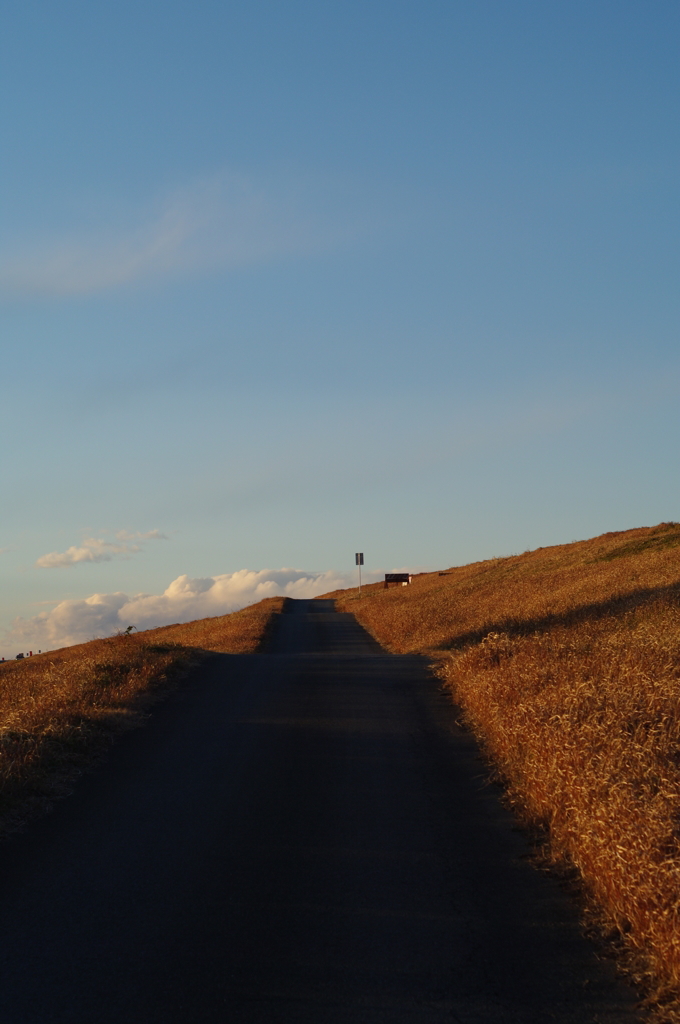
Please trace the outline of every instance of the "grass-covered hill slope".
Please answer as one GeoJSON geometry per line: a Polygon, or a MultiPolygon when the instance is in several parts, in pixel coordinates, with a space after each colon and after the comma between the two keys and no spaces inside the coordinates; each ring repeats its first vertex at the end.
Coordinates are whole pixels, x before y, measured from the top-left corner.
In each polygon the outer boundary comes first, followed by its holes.
{"type": "Polygon", "coordinates": [[[521,555],[500,558],[415,576],[410,587],[392,586],[385,591],[382,582],[363,587],[361,602],[357,590],[344,590],[323,596],[336,598],[347,611],[351,610],[393,652],[461,649],[494,631],[520,635],[585,618],[591,619],[620,610],[621,599],[629,609],[662,597],[680,584],[680,524],[668,524],[608,534],[589,540],[529,551],[521,555]]]}
{"type": "Polygon", "coordinates": [[[142,722],[146,709],[193,665],[212,652],[241,654],[254,652],[266,638],[269,625],[285,603],[282,598],[271,598],[232,614],[97,640],[0,665],[0,834],[46,808],[54,798],[68,791],[71,781],[105,750],[117,734],[142,722]]]}
{"type": "Polygon", "coordinates": [[[680,1021],[680,524],[664,523],[654,527],[607,534],[593,539],[417,576],[411,586],[384,590],[381,585],[333,594],[340,608],[353,612],[381,643],[395,652],[421,651],[433,657],[438,671],[505,782],[513,802],[525,820],[545,831],[548,853],[555,862],[577,870],[603,924],[619,939],[630,967],[646,987],[664,1020],[680,1021]]]}

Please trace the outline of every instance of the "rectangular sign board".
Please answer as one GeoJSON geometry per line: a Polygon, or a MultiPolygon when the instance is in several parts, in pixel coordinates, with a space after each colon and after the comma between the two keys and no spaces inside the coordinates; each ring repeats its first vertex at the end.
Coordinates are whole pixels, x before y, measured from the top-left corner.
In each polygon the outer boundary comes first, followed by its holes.
{"type": "Polygon", "coordinates": [[[363,552],[359,552],[355,554],[355,564],[358,565],[363,565],[364,563],[364,556],[363,552]]]}

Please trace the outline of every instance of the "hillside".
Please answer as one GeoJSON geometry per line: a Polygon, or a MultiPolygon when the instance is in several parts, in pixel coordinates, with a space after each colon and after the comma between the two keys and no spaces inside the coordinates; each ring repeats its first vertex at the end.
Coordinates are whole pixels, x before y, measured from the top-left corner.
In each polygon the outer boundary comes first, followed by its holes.
{"type": "Polygon", "coordinates": [[[19,827],[24,821],[49,807],[52,800],[68,792],[73,779],[106,750],[117,734],[141,723],[149,706],[191,667],[213,652],[245,654],[255,651],[266,639],[268,626],[283,604],[282,598],[270,598],[232,614],[92,641],[0,665],[0,833],[19,827]]]}
{"type": "Polygon", "coordinates": [[[680,534],[680,524],[663,523],[656,527],[636,529],[414,577],[412,586],[386,589],[380,584],[330,595],[343,610],[351,611],[380,642],[394,652],[424,652],[434,660],[437,671],[494,764],[519,815],[544,838],[544,855],[567,872],[577,872],[597,922],[616,941],[629,968],[644,986],[663,1020],[680,1021],[680,534]]]}
{"type": "MultiPolygon", "coordinates": [[[[476,733],[518,813],[542,841],[542,856],[571,877],[578,876],[589,903],[588,919],[612,938],[628,968],[643,985],[662,1020],[680,1020],[680,523],[657,525],[415,576],[411,586],[384,589],[381,583],[331,594],[340,610],[352,612],[380,643],[395,653],[420,652],[429,657],[471,729],[476,733]]],[[[116,735],[142,721],[150,704],[209,652],[248,653],[259,648],[284,600],[276,597],[230,615],[99,640],[0,666],[0,831],[15,828],[69,789],[73,779],[106,750],[116,735]]]]}

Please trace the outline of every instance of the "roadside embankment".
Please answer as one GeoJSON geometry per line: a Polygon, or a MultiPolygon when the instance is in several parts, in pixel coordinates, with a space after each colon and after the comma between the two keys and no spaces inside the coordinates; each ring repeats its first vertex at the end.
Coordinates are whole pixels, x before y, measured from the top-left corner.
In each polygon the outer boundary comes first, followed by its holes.
{"type": "Polygon", "coordinates": [[[186,672],[212,652],[250,654],[265,644],[273,619],[283,606],[284,598],[271,598],[232,614],[130,634],[122,634],[0,665],[0,833],[12,830],[49,807],[52,801],[68,792],[74,779],[106,750],[117,735],[142,723],[150,705],[166,693],[186,672]]]}
{"type": "Polygon", "coordinates": [[[382,644],[395,652],[427,652],[508,789],[508,795],[523,820],[545,837],[544,853],[555,866],[578,874],[591,906],[591,915],[618,945],[623,961],[647,992],[662,1020],[680,1020],[680,524],[668,523],[488,561],[415,577],[412,586],[383,590],[381,585],[335,594],[338,608],[353,613],[382,644]]]}

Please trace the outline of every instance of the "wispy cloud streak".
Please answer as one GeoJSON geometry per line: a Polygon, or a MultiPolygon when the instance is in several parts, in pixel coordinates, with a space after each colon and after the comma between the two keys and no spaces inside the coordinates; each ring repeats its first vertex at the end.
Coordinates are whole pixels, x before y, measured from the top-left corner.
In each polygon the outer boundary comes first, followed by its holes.
{"type": "Polygon", "coordinates": [[[74,231],[66,235],[0,251],[0,293],[8,297],[26,295],[74,295],[92,293],[134,283],[202,269],[234,268],[293,254],[300,254],[333,244],[352,234],[353,228],[330,222],[299,197],[300,189],[261,185],[239,175],[222,174],[175,192],[153,212],[142,214],[138,223],[121,230],[74,231]]]}
{"type": "Polygon", "coordinates": [[[41,568],[61,568],[72,567],[79,563],[88,562],[98,563],[108,561],[118,556],[126,557],[141,551],[143,546],[140,542],[159,539],[169,539],[157,529],[146,533],[118,531],[113,541],[97,538],[85,538],[79,546],[73,545],[63,552],[51,552],[41,556],[36,561],[35,566],[41,568]]]}

